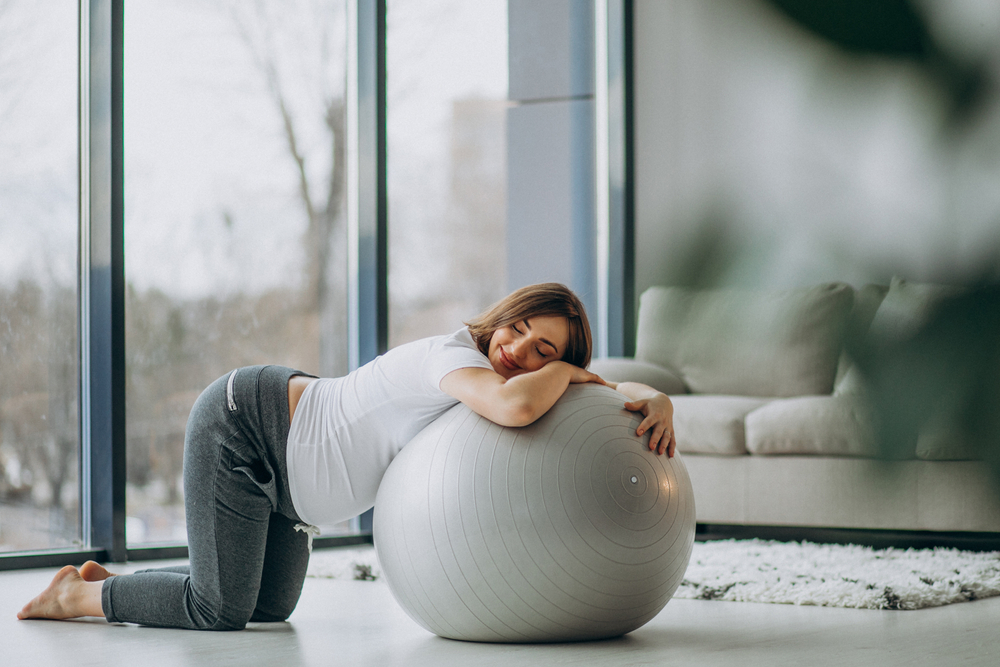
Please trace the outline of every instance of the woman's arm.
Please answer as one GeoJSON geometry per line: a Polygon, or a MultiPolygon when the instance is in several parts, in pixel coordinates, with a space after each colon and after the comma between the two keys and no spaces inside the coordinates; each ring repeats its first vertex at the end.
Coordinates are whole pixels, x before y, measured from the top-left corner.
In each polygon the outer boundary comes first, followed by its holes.
{"type": "Polygon", "coordinates": [[[673,457],[676,447],[676,441],[672,422],[673,408],[671,401],[666,395],[644,384],[632,382],[615,383],[607,381],[606,385],[632,399],[623,406],[628,410],[642,413],[645,417],[637,429],[636,434],[640,436],[650,430],[649,449],[659,454],[667,453],[668,457],[673,457]]]}
{"type": "Polygon", "coordinates": [[[524,426],[532,423],[548,411],[562,395],[570,384],[589,382],[605,384],[600,377],[586,370],[562,361],[551,361],[538,370],[520,374],[507,380],[492,370],[481,368],[461,368],[448,374],[440,381],[440,388],[446,393],[462,402],[479,414],[502,426],[524,426]]]}

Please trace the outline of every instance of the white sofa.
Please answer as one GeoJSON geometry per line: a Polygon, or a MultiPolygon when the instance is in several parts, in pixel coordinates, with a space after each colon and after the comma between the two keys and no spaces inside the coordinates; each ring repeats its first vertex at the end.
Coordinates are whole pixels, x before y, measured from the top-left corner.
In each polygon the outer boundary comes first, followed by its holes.
{"type": "Polygon", "coordinates": [[[887,461],[880,456],[859,373],[843,350],[848,335],[907,335],[944,289],[893,280],[890,287],[871,285],[856,289],[842,282],[786,291],[702,290],[668,287],[649,288],[640,299],[635,359],[596,359],[590,368],[607,379],[642,381],[672,396],[678,447],[693,480],[699,525],[710,525],[994,533],[1000,532],[1000,495],[986,466],[973,458],[965,445],[942,431],[921,433],[903,455],[887,461]]]}

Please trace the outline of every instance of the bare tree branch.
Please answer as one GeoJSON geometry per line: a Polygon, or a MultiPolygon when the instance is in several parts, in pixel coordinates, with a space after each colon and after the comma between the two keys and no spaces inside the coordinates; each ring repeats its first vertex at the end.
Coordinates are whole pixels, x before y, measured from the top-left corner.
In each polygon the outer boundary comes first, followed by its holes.
{"type": "Polygon", "coordinates": [[[337,42],[332,31],[338,26],[337,13],[345,8],[336,2],[313,2],[308,7],[282,8],[279,14],[268,14],[269,5],[258,0],[252,4],[232,1],[229,6],[233,22],[280,120],[284,142],[295,169],[297,195],[307,216],[307,227],[302,238],[305,260],[305,285],[301,302],[304,312],[318,317],[320,337],[320,373],[336,374],[346,371],[343,337],[346,333],[344,284],[347,274],[335,271],[345,250],[342,214],[345,184],[345,129],[343,91],[322,94],[311,106],[302,107],[300,96],[311,98],[310,92],[327,90],[338,78],[331,64],[340,61],[344,54],[335,52],[337,42]],[[327,155],[315,152],[314,127],[323,131],[322,145],[327,155]],[[290,16],[307,17],[308,27],[290,26],[284,20],[290,16]],[[325,163],[328,158],[330,167],[320,175],[310,160],[325,163]],[[305,83],[294,78],[302,73],[307,77],[305,83]]]}

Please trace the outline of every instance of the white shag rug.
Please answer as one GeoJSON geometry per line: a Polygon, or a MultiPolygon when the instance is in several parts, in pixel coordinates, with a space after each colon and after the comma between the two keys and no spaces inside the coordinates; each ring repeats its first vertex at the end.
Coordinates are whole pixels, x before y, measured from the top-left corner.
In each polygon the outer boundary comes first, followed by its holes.
{"type": "Polygon", "coordinates": [[[697,543],[684,579],[674,598],[760,602],[872,609],[918,609],[1000,595],[1000,552],[972,552],[946,548],[924,549],[876,549],[862,546],[752,540],[726,540],[697,543]]]}
{"type": "MultiPolygon", "coordinates": [[[[1000,595],[1000,552],[971,552],[952,549],[875,549],[861,546],[751,540],[695,542],[691,562],[674,598],[775,603],[873,609],[918,609],[1000,595]]],[[[315,551],[312,555],[307,575],[313,577],[372,580],[382,577],[373,546],[315,551]]]]}

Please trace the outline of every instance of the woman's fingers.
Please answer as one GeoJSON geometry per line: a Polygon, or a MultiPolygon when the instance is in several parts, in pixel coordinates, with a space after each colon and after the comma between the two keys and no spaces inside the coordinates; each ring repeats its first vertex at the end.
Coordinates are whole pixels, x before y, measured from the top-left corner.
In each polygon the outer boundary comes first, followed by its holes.
{"type": "Polygon", "coordinates": [[[655,415],[648,415],[642,421],[639,426],[635,431],[636,436],[641,436],[649,431],[649,450],[654,451],[658,454],[666,454],[671,457],[678,444],[674,438],[673,428],[655,415]]]}
{"type": "Polygon", "coordinates": [[[663,438],[665,430],[662,425],[657,424],[652,430],[649,442],[649,446],[650,450],[656,452],[658,455],[663,453],[666,443],[663,438]]]}
{"type": "Polygon", "coordinates": [[[653,451],[655,445],[655,452],[659,455],[667,454],[668,458],[672,458],[676,447],[676,442],[674,434],[664,429],[661,431],[654,432],[654,436],[650,439],[650,450],[653,451]],[[657,434],[660,436],[657,440],[653,440],[657,434]]]}
{"type": "Polygon", "coordinates": [[[634,412],[642,412],[644,415],[648,413],[645,409],[649,402],[648,399],[644,399],[640,400],[634,401],[629,401],[624,404],[625,409],[634,412]]]}
{"type": "Polygon", "coordinates": [[[650,431],[650,438],[648,442],[649,449],[661,455],[665,453],[671,458],[676,447],[676,442],[672,428],[665,416],[649,413],[647,400],[626,402],[624,407],[628,410],[635,412],[641,412],[646,416],[637,428],[636,435],[641,436],[650,431]]]}
{"type": "Polygon", "coordinates": [[[636,429],[636,435],[642,437],[645,433],[650,432],[649,449],[660,455],[666,453],[669,457],[673,457],[676,447],[676,441],[672,423],[672,412],[669,401],[664,396],[662,401],[654,401],[650,399],[631,400],[623,404],[626,410],[643,413],[644,418],[636,429]]]}
{"type": "Polygon", "coordinates": [[[665,430],[664,426],[651,416],[647,416],[640,424],[636,431],[636,435],[640,437],[649,432],[649,439],[647,445],[650,450],[662,453],[662,451],[658,451],[665,430]]]}
{"type": "Polygon", "coordinates": [[[657,454],[661,455],[666,454],[669,459],[673,457],[676,446],[676,442],[675,435],[672,430],[665,428],[660,431],[660,437],[657,443],[657,454]]]}
{"type": "Polygon", "coordinates": [[[652,429],[656,427],[657,421],[651,416],[646,416],[646,418],[642,421],[637,429],[636,434],[639,436],[641,436],[652,429]]]}

